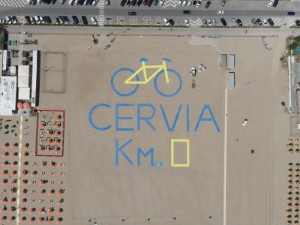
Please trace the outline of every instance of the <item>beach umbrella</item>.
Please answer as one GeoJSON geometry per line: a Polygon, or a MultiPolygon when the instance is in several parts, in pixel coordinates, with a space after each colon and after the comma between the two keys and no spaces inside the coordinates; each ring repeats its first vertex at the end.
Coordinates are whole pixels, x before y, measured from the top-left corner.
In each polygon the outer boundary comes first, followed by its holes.
{"type": "Polygon", "coordinates": [[[1,146],[3,147],[1,148],[5,148],[9,147],[9,143],[7,142],[1,146]]]}
{"type": "Polygon", "coordinates": [[[58,215],[59,215],[63,212],[63,208],[59,208],[56,213],[58,215]]]}
{"type": "Polygon", "coordinates": [[[40,195],[42,195],[46,193],[46,190],[44,189],[42,189],[39,194],[40,195]]]}
{"type": "Polygon", "coordinates": [[[53,189],[49,191],[48,194],[50,196],[54,194],[55,192],[55,190],[53,189]]]}
{"type": "Polygon", "coordinates": [[[35,209],[34,207],[30,209],[29,213],[32,214],[36,211],[36,207],[35,209]]]}
{"type": "Polygon", "coordinates": [[[27,109],[30,108],[30,104],[28,102],[24,102],[26,103],[23,103],[23,108],[27,109]]]}
{"type": "Polygon", "coordinates": [[[20,109],[24,108],[23,107],[23,104],[20,102],[17,103],[17,108],[20,109]]]}
{"type": "Polygon", "coordinates": [[[2,158],[4,158],[8,156],[9,154],[9,152],[6,152],[2,154],[2,158]]]}

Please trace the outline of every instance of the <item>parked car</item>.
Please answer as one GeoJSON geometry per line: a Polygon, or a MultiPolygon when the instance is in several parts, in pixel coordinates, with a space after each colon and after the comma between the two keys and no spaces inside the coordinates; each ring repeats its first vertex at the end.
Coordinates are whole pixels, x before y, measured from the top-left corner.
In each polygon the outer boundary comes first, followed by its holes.
{"type": "Polygon", "coordinates": [[[267,6],[268,7],[269,7],[273,6],[274,0],[270,0],[267,6]]]}
{"type": "Polygon", "coordinates": [[[12,16],[11,19],[13,24],[16,24],[18,22],[16,16],[12,16]]]}
{"type": "Polygon", "coordinates": [[[91,17],[91,20],[94,25],[97,25],[98,23],[97,19],[95,17],[91,17]]]}
{"type": "Polygon", "coordinates": [[[159,6],[163,6],[165,0],[160,0],[159,5],[159,6]]]}
{"type": "Polygon", "coordinates": [[[240,27],[243,26],[242,21],[239,19],[236,20],[236,21],[239,27],[240,25],[240,27]]]}
{"type": "Polygon", "coordinates": [[[227,23],[225,19],[223,18],[220,19],[220,20],[223,25],[223,26],[227,26],[227,23]]]}
{"type": "Polygon", "coordinates": [[[86,17],[87,16],[82,16],[82,20],[84,25],[88,25],[88,21],[86,17]]]}
{"type": "Polygon", "coordinates": [[[201,3],[202,5],[202,0],[198,0],[196,6],[196,7],[200,7],[201,3]]]}
{"type": "Polygon", "coordinates": [[[187,19],[185,19],[184,22],[186,26],[190,26],[189,20],[187,19]]]}
{"type": "Polygon", "coordinates": [[[137,5],[138,6],[140,6],[143,2],[143,0],[138,0],[137,5]]]}
{"type": "Polygon", "coordinates": [[[154,0],[153,5],[156,6],[158,5],[159,0],[154,0]]]}
{"type": "Polygon", "coordinates": [[[166,18],[163,19],[163,20],[165,24],[169,26],[170,24],[169,20],[166,18]]]}
{"type": "Polygon", "coordinates": [[[194,6],[195,7],[197,3],[197,0],[195,0],[192,2],[192,6],[194,6]]]}
{"type": "Polygon", "coordinates": [[[204,19],[202,20],[202,24],[206,26],[207,25],[207,21],[208,20],[204,19]]]}
{"type": "Polygon", "coordinates": [[[273,7],[276,7],[278,4],[279,0],[275,0],[273,4],[273,7]]]}
{"type": "Polygon", "coordinates": [[[122,6],[122,7],[126,4],[127,0],[123,0],[120,2],[120,6],[122,6]]]}
{"type": "Polygon", "coordinates": [[[258,18],[256,21],[256,25],[257,24],[260,26],[264,25],[263,24],[261,20],[261,19],[258,18]]]}
{"type": "Polygon", "coordinates": [[[30,24],[31,23],[30,18],[29,16],[24,16],[24,24],[30,24]]]}
{"type": "Polygon", "coordinates": [[[77,16],[72,16],[72,24],[75,25],[79,24],[79,20],[78,20],[77,16]]]}
{"type": "Polygon", "coordinates": [[[270,25],[270,26],[274,26],[274,23],[272,19],[271,18],[267,18],[269,19],[267,20],[270,25]]]}
{"type": "Polygon", "coordinates": [[[267,20],[265,19],[263,19],[262,22],[264,26],[267,26],[268,24],[267,20]]]}
{"type": "Polygon", "coordinates": [[[226,3],[226,0],[222,0],[220,3],[220,7],[224,7],[226,3]]]}
{"type": "Polygon", "coordinates": [[[295,22],[296,26],[300,26],[300,20],[296,20],[295,22]]]}
{"type": "Polygon", "coordinates": [[[237,22],[235,18],[232,18],[231,21],[235,27],[237,24],[237,22]]]}
{"type": "Polygon", "coordinates": [[[147,6],[150,7],[151,7],[152,4],[154,0],[148,0],[147,6]]]}
{"type": "Polygon", "coordinates": [[[211,6],[211,1],[209,1],[205,4],[205,8],[209,8],[210,4],[211,6]]]}
{"type": "Polygon", "coordinates": [[[132,0],[131,2],[131,6],[135,6],[137,2],[137,0],[132,0]]]}

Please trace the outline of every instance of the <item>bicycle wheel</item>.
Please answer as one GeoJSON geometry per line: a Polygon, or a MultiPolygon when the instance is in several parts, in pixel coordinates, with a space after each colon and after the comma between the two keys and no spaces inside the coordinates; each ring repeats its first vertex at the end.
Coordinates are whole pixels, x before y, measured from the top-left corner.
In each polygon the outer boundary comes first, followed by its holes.
{"type": "Polygon", "coordinates": [[[166,83],[165,77],[160,75],[165,75],[164,72],[164,70],[160,71],[156,76],[154,80],[154,86],[156,90],[161,96],[166,97],[172,97],[178,94],[180,91],[182,87],[182,79],[179,73],[176,71],[172,69],[167,69],[168,73],[169,81],[169,83],[166,83]],[[161,91],[161,89],[166,89],[166,91],[161,91]]]}
{"type": "MultiPolygon", "coordinates": [[[[112,74],[111,82],[111,86],[114,92],[118,95],[124,97],[133,95],[138,89],[139,88],[139,84],[125,84],[125,80],[131,75],[135,72],[135,71],[129,68],[121,68],[114,72],[113,76],[112,74]],[[118,85],[119,89],[116,88],[118,85]]],[[[139,77],[137,76],[136,75],[136,80],[139,81],[139,77]]]]}

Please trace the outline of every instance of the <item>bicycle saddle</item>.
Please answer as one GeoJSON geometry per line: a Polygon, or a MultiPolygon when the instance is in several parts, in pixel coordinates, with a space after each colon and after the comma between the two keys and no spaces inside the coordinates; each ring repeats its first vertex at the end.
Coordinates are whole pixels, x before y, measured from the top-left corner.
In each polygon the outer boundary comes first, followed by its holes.
{"type": "Polygon", "coordinates": [[[141,57],[140,62],[148,62],[148,59],[146,58],[142,58],[141,57]]]}
{"type": "Polygon", "coordinates": [[[163,58],[161,59],[168,62],[172,62],[173,61],[167,58],[163,58]]]}

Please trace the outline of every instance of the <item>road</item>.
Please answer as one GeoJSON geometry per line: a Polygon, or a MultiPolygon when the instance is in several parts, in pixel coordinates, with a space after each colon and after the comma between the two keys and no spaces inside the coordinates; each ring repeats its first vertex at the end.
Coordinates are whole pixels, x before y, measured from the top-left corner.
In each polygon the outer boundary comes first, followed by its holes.
{"type": "MultiPolygon", "coordinates": [[[[219,36],[217,35],[226,36],[279,36],[300,35],[300,29],[294,28],[289,28],[284,26],[280,28],[251,28],[247,29],[243,28],[229,28],[225,29],[213,28],[201,28],[201,34],[198,28],[174,28],[140,27],[133,28],[121,27],[85,27],[83,26],[74,28],[73,26],[23,26],[23,31],[25,32],[43,34],[98,34],[105,35],[109,34],[130,35],[161,35],[188,36],[219,36]]],[[[8,26],[7,30],[12,33],[19,33],[21,29],[21,26],[8,26]]]]}

